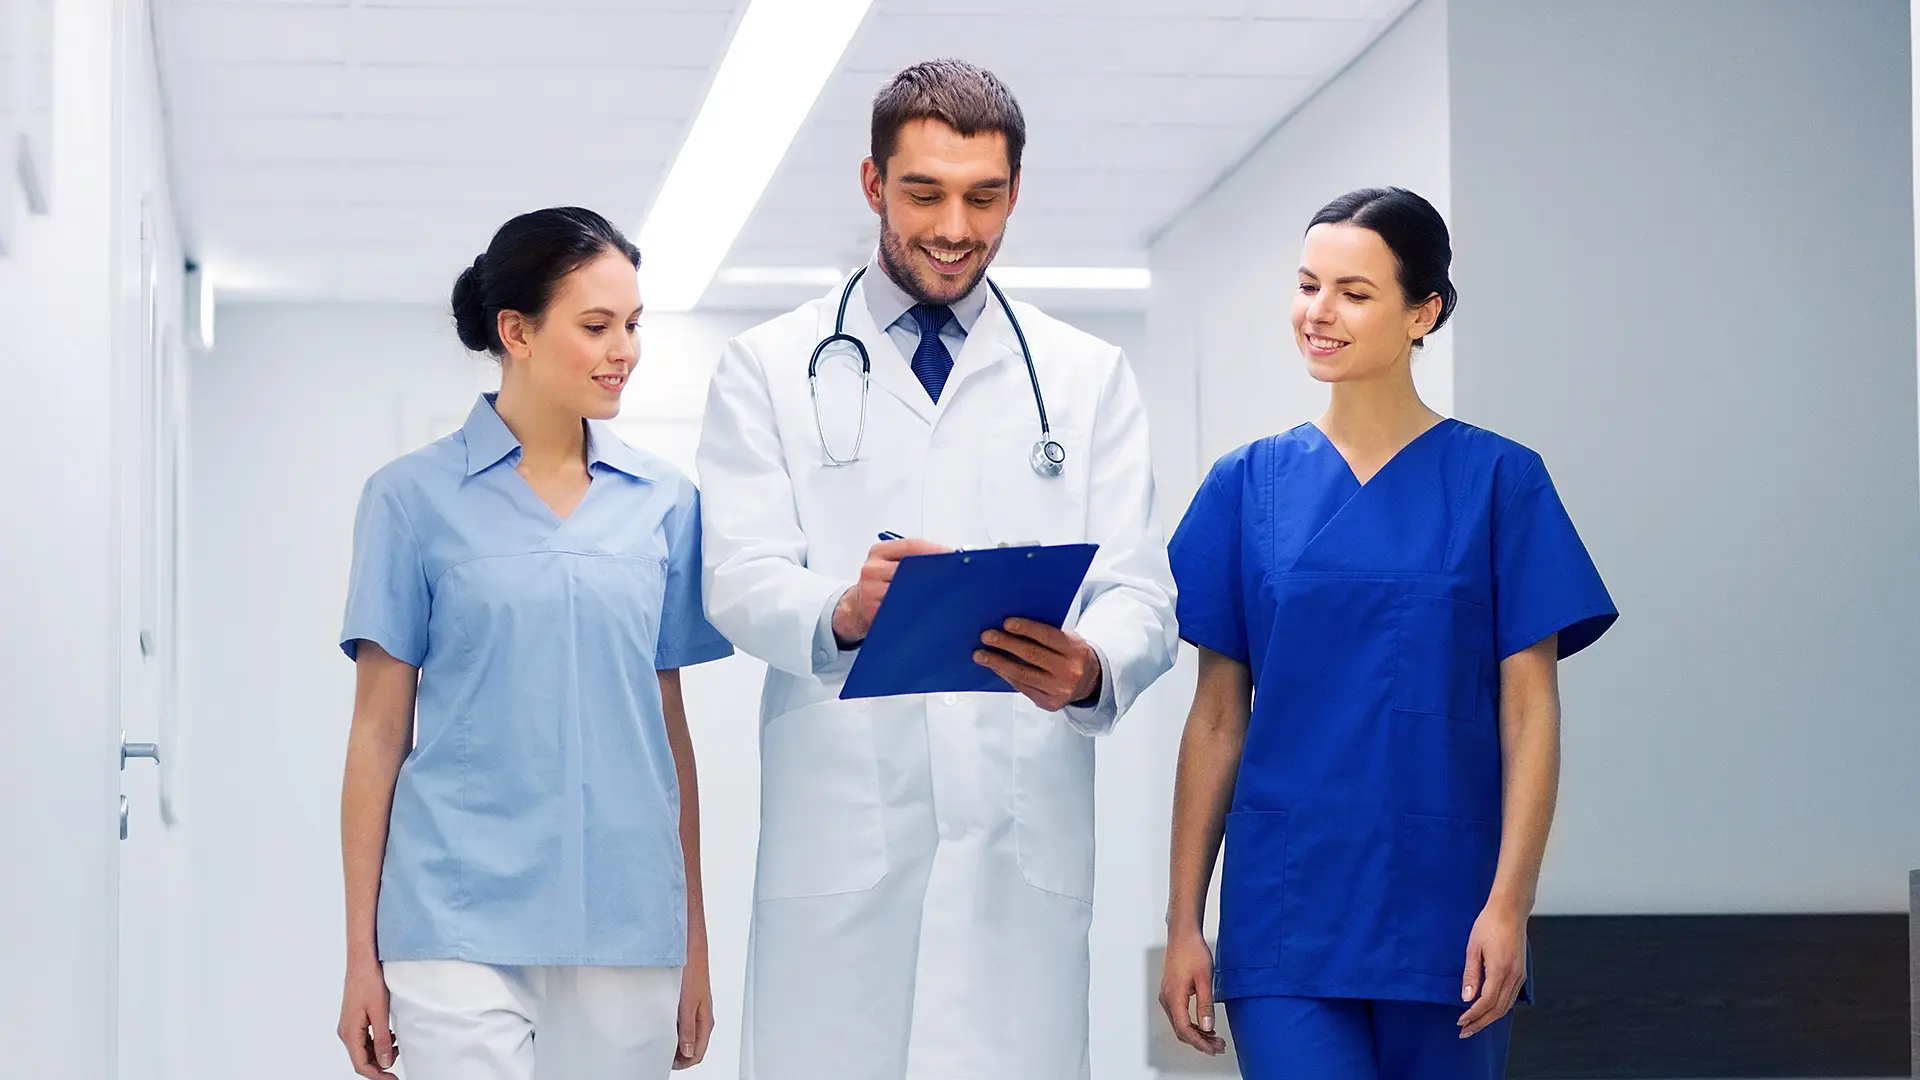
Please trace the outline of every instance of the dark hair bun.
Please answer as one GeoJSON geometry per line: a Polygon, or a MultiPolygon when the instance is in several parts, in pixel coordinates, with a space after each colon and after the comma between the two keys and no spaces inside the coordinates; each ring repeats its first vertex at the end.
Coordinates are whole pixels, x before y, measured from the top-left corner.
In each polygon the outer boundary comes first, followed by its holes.
{"type": "Polygon", "coordinates": [[[450,300],[458,338],[468,349],[503,357],[505,351],[497,330],[500,311],[516,311],[536,321],[544,314],[564,277],[606,252],[616,252],[637,269],[640,264],[640,251],[602,216],[578,207],[557,207],[531,212],[511,219],[497,231],[489,247],[456,279],[450,300]]]}
{"type": "Polygon", "coordinates": [[[451,298],[452,310],[457,334],[464,347],[476,352],[488,352],[494,349],[497,330],[489,318],[485,298],[484,264],[486,259],[483,253],[473,264],[461,272],[454,285],[451,298]]]}

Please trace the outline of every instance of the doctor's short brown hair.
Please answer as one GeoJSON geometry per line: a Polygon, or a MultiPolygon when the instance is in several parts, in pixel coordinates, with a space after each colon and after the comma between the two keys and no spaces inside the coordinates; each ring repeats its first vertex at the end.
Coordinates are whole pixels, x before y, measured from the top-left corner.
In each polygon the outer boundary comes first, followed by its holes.
{"type": "Polygon", "coordinates": [[[897,148],[900,129],[916,119],[937,119],[967,138],[985,132],[998,132],[1005,137],[1011,177],[1019,174],[1026,135],[1024,116],[1010,89],[990,71],[960,59],[937,59],[916,64],[898,73],[876,96],[872,109],[871,157],[883,177],[889,160],[897,148]]]}

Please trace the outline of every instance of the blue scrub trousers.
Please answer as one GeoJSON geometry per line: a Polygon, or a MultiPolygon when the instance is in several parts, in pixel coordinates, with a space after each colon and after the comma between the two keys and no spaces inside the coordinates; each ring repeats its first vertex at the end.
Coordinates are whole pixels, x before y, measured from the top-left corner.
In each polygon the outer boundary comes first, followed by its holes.
{"type": "Polygon", "coordinates": [[[1462,1007],[1421,1002],[1264,996],[1232,999],[1226,1002],[1231,1033],[1244,1080],[1497,1080],[1504,1075],[1510,1035],[1511,1012],[1468,1040],[1460,1039],[1457,1023],[1462,1007]]]}

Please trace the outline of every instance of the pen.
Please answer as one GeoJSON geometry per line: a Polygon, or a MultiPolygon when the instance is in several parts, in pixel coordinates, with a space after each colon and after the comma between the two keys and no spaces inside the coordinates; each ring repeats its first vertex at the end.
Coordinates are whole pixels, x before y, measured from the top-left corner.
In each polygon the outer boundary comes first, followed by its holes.
{"type": "Polygon", "coordinates": [[[891,531],[884,531],[878,534],[878,539],[882,541],[889,541],[905,539],[902,535],[891,531]]]}

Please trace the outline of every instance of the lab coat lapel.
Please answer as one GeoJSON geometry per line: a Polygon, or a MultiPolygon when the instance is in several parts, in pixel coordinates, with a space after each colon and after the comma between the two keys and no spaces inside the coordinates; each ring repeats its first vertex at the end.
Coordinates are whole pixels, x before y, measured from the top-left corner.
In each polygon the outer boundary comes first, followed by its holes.
{"type": "Polygon", "coordinates": [[[1004,311],[997,300],[990,298],[985,309],[975,321],[955,362],[942,392],[942,404],[952,400],[959,389],[970,377],[988,370],[1007,358],[1019,356],[1018,345],[1004,311]]]}
{"type": "MultiPolygon", "coordinates": [[[[889,336],[876,327],[865,297],[863,284],[849,303],[845,323],[847,333],[858,338],[870,352],[872,383],[899,400],[926,424],[933,425],[937,410],[925,388],[889,336]]],[[[833,312],[829,310],[827,327],[822,334],[830,333],[833,312]]],[[[837,309],[837,295],[833,306],[837,309]]]]}

